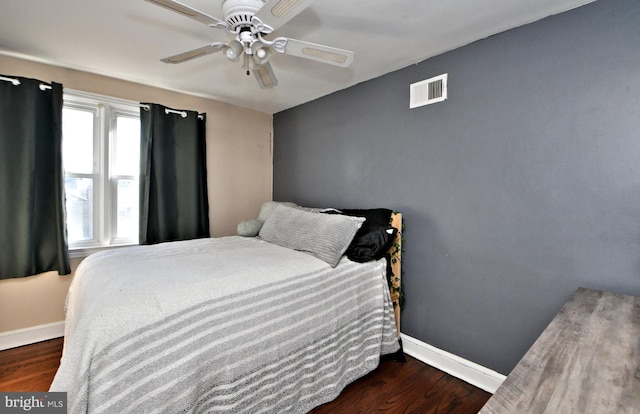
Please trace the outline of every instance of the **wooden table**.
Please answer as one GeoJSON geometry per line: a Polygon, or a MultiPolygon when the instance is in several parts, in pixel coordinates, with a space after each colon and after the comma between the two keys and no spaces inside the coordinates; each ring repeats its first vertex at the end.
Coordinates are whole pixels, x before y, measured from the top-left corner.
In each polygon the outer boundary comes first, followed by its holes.
{"type": "Polygon", "coordinates": [[[520,414],[551,413],[555,414],[578,413],[582,414],[621,413],[640,413],[640,298],[580,288],[564,306],[479,413],[520,414]]]}

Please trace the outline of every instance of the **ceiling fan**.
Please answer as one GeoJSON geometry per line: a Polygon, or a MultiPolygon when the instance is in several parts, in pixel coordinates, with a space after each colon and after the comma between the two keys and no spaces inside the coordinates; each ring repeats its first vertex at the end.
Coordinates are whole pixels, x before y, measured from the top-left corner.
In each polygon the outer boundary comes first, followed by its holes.
{"type": "Polygon", "coordinates": [[[353,62],[354,54],[350,51],[284,37],[277,37],[271,40],[264,39],[309,6],[314,0],[224,0],[222,6],[224,20],[217,19],[174,0],[145,0],[196,20],[213,28],[225,30],[233,35],[234,39],[226,43],[216,42],[185,52],[162,59],[166,63],[181,63],[195,58],[222,51],[230,61],[236,61],[243,57],[243,67],[248,75],[253,72],[261,88],[266,89],[275,87],[278,83],[270,63],[270,59],[274,52],[290,55],[343,67],[347,67],[353,62]]]}

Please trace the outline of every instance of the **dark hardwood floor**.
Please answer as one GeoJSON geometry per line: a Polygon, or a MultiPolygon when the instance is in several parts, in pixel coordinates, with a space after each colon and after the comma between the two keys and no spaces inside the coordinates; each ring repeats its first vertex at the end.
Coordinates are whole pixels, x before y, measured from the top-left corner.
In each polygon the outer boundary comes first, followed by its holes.
{"type": "Polygon", "coordinates": [[[63,342],[62,338],[59,338],[34,344],[6,350],[0,352],[0,391],[9,392],[27,391],[38,392],[48,391],[50,385],[58,368],[60,359],[62,354],[62,346],[63,342]]]}
{"type": "MultiPolygon", "coordinates": [[[[333,414],[340,413],[351,414],[366,413],[465,414],[476,414],[489,398],[490,394],[408,356],[406,362],[383,361],[376,370],[348,386],[337,399],[312,410],[310,414],[333,414]]],[[[57,369],[62,351],[62,339],[60,338],[12,349],[0,351],[0,391],[47,391],[57,369]]]]}

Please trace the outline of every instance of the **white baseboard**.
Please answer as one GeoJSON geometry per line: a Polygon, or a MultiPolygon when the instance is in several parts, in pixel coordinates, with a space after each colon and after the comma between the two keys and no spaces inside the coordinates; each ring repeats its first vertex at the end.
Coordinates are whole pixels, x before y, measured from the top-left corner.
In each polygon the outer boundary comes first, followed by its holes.
{"type": "Polygon", "coordinates": [[[0,350],[4,350],[47,340],[64,336],[64,321],[47,324],[17,330],[0,333],[0,350]]]}
{"type": "Polygon", "coordinates": [[[501,384],[505,380],[506,376],[477,364],[437,348],[404,334],[401,334],[403,349],[405,353],[427,364],[488,392],[494,393],[501,384]]]}
{"type": "MultiPolygon", "coordinates": [[[[432,346],[428,344],[404,334],[401,334],[404,352],[409,355],[427,364],[488,392],[494,393],[504,380],[506,376],[460,357],[432,346]]],[[[0,333],[0,351],[64,336],[64,320],[53,323],[0,333]]]]}

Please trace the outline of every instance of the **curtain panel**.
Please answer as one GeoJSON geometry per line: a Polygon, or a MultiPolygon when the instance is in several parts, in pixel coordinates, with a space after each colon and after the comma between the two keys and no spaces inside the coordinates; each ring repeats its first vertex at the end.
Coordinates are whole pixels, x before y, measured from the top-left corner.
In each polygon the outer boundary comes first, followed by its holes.
{"type": "Polygon", "coordinates": [[[34,79],[0,75],[0,230],[0,279],[23,277],[54,270],[61,274],[70,274],[66,228],[64,184],[64,176],[62,162],[62,118],[63,90],[62,85],[55,83],[48,84],[34,79]]]}
{"type": "Polygon", "coordinates": [[[175,110],[156,104],[142,104],[140,114],[141,126],[140,177],[140,244],[146,244],[209,237],[208,197],[207,192],[205,115],[193,111],[175,110]]]}

